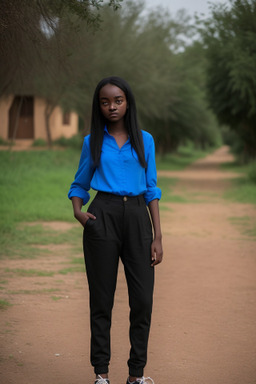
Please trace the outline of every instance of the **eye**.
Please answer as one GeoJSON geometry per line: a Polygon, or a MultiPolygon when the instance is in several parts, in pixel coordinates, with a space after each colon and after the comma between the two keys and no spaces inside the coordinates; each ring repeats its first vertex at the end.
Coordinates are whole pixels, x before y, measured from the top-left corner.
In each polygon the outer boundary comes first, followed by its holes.
{"type": "Polygon", "coordinates": [[[120,105],[120,103],[121,105],[123,101],[120,99],[115,102],[120,105]]]}
{"type": "Polygon", "coordinates": [[[106,101],[102,101],[102,103],[100,103],[104,106],[107,106],[108,104],[108,102],[106,101]]]}

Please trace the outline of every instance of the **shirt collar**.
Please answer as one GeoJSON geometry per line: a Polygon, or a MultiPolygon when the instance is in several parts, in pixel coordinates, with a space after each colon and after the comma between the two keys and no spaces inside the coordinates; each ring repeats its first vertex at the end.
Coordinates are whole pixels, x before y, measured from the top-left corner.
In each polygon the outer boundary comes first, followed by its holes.
{"type": "MultiPolygon", "coordinates": [[[[107,127],[107,125],[105,125],[104,128],[104,134],[105,132],[108,136],[113,137],[113,136],[109,134],[107,127]]],[[[128,143],[130,140],[130,136],[128,133],[128,143]]]]}

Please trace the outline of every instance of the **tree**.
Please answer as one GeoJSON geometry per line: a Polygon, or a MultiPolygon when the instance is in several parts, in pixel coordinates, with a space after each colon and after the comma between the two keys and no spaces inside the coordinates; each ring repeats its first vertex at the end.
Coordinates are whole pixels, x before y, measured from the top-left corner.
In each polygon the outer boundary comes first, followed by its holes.
{"type": "MultiPolygon", "coordinates": [[[[53,1],[49,0],[0,0],[0,55],[1,59],[0,66],[0,96],[11,91],[16,87],[24,90],[24,88],[31,89],[33,84],[32,78],[34,70],[41,69],[48,71],[47,62],[43,61],[43,57],[42,52],[47,51],[49,55],[57,53],[50,50],[49,40],[51,36],[55,34],[62,19],[65,19],[65,27],[67,31],[77,30],[76,23],[77,20],[82,20],[91,28],[96,30],[100,27],[101,21],[101,10],[103,6],[103,0],[57,0],[53,1]]],[[[61,39],[57,40],[55,35],[59,57],[59,66],[63,61],[61,39]]],[[[115,10],[119,8],[121,0],[108,0],[107,4],[115,10]]]]}
{"type": "MultiPolygon", "coordinates": [[[[130,83],[136,98],[138,112],[141,127],[153,133],[155,137],[158,150],[164,153],[177,150],[178,146],[188,139],[203,147],[212,144],[216,141],[216,125],[212,114],[208,108],[205,95],[205,51],[199,43],[186,48],[181,36],[190,36],[193,29],[186,13],[181,11],[174,17],[159,8],[148,14],[144,13],[143,1],[126,1],[118,12],[113,12],[111,7],[105,5],[100,9],[101,23],[99,28],[88,28],[88,22],[68,8],[46,8],[52,17],[48,30],[38,30],[40,44],[35,44],[28,39],[26,30],[27,44],[23,43],[27,50],[27,56],[21,56],[20,61],[29,59],[34,48],[38,50],[29,73],[24,75],[20,66],[16,76],[27,80],[21,82],[21,89],[34,89],[34,93],[47,100],[47,107],[45,111],[46,126],[54,106],[58,104],[66,111],[73,109],[83,118],[86,134],[90,127],[91,102],[95,86],[101,78],[113,75],[121,76],[130,83]]],[[[76,0],[57,1],[53,4],[79,4],[84,2],[76,0]]],[[[34,16],[36,28],[41,16],[34,16]]],[[[12,81],[11,84],[17,88],[18,83],[12,81]]],[[[48,141],[51,142],[50,132],[48,129],[48,141]]],[[[47,0],[42,0],[44,4],[48,4],[47,0]]],[[[45,19],[50,20],[49,15],[45,19]]]]}
{"type": "Polygon", "coordinates": [[[211,108],[217,116],[220,123],[228,126],[237,132],[238,136],[243,144],[243,149],[244,155],[248,158],[256,158],[256,42],[256,0],[230,0],[230,5],[212,5],[211,13],[211,17],[204,23],[204,27],[201,31],[207,51],[208,64],[207,69],[207,84],[208,96],[211,108]]]}
{"type": "MultiPolygon", "coordinates": [[[[138,1],[127,1],[119,12],[111,12],[107,6],[102,11],[102,17],[103,21],[100,29],[93,33],[87,29],[83,22],[79,23],[79,43],[72,52],[69,63],[71,68],[68,86],[61,99],[61,104],[65,107],[71,106],[83,117],[85,124],[85,130],[87,134],[90,127],[91,100],[94,89],[99,79],[114,74],[125,78],[131,85],[136,98],[138,113],[140,119],[141,127],[153,133],[155,137],[158,149],[163,153],[176,150],[181,143],[188,139],[203,147],[216,143],[217,125],[211,112],[208,108],[205,95],[205,53],[201,43],[187,48],[183,53],[179,53],[181,47],[185,49],[179,35],[190,34],[191,29],[188,18],[184,12],[180,12],[177,18],[173,18],[160,9],[155,11],[148,15],[141,16],[143,9],[143,3],[138,1]]],[[[75,39],[75,33],[63,36],[68,48],[75,39]]],[[[60,33],[65,34],[64,28],[60,33]]]]}
{"type": "MultiPolygon", "coordinates": [[[[60,101],[64,94],[68,84],[63,81],[63,77],[67,77],[70,73],[69,60],[69,53],[65,38],[71,33],[78,33],[77,25],[81,20],[94,31],[100,28],[101,18],[102,0],[34,0],[0,0],[0,96],[12,93],[21,94],[35,94],[46,97],[47,105],[45,111],[45,116],[47,131],[48,144],[51,145],[51,133],[49,127],[49,119],[54,108],[60,101]]],[[[108,0],[107,4],[115,10],[119,8],[121,0],[108,0]]]]}

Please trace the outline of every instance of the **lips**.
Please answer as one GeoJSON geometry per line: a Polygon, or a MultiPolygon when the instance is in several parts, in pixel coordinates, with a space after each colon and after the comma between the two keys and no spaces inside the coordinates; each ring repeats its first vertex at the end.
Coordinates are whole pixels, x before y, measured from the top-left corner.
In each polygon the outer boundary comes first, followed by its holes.
{"type": "Polygon", "coordinates": [[[111,113],[110,112],[109,117],[116,117],[119,115],[115,112],[111,113]]]}

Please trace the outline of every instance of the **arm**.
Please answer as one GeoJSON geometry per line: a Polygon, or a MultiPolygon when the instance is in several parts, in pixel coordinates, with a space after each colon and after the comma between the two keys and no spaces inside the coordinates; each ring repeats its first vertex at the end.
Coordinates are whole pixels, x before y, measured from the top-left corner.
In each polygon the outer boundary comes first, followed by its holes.
{"type": "Polygon", "coordinates": [[[79,197],[82,201],[83,206],[89,201],[90,197],[88,192],[90,189],[90,184],[95,168],[92,159],[90,151],[90,145],[89,136],[84,137],[84,141],[80,158],[79,166],[75,176],[75,179],[71,185],[68,195],[69,199],[71,199],[74,197],[79,197]]]}
{"type": "Polygon", "coordinates": [[[81,154],[78,170],[75,176],[75,180],[71,185],[68,195],[72,202],[74,214],[74,217],[84,226],[89,218],[95,219],[95,216],[88,212],[82,212],[82,206],[86,204],[90,198],[90,196],[88,192],[90,188],[90,182],[94,172],[94,168],[93,163],[90,152],[89,141],[89,136],[85,137],[81,154]]]}
{"type": "Polygon", "coordinates": [[[158,199],[153,199],[155,200],[150,201],[148,205],[153,225],[154,234],[154,238],[152,243],[151,246],[151,255],[152,263],[151,265],[152,267],[162,262],[163,255],[162,240],[162,235],[161,230],[160,219],[159,208],[158,199]]]}
{"type": "Polygon", "coordinates": [[[73,207],[74,215],[75,218],[80,222],[82,226],[85,226],[86,223],[89,218],[90,218],[94,220],[97,218],[95,216],[88,212],[83,212],[81,211],[83,204],[83,200],[80,198],[75,196],[71,198],[73,207]]]}

